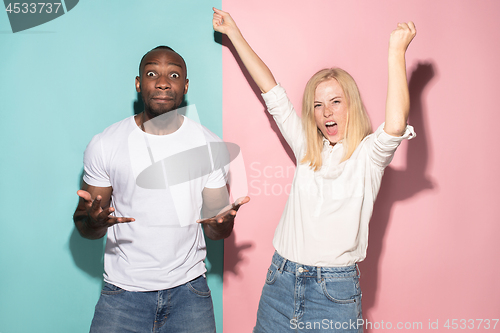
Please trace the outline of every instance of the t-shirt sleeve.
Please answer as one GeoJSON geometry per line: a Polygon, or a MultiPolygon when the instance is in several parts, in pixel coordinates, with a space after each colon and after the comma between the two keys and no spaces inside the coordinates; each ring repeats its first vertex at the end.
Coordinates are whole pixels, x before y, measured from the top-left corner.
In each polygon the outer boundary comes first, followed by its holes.
{"type": "Polygon", "coordinates": [[[399,137],[396,137],[388,134],[384,131],[384,127],[385,123],[382,123],[375,132],[372,137],[369,146],[369,153],[371,161],[376,165],[382,169],[388,166],[392,160],[396,150],[400,144],[404,139],[413,139],[416,135],[412,126],[407,125],[406,129],[403,135],[399,137]]]}
{"type": "Polygon", "coordinates": [[[106,169],[103,152],[101,136],[99,134],[94,137],[88,145],[85,151],[84,156],[84,171],[83,180],[89,185],[97,187],[110,187],[111,185],[109,174],[106,169]]]}
{"type": "Polygon", "coordinates": [[[213,170],[209,177],[208,181],[205,186],[207,188],[218,188],[222,187],[226,185],[226,181],[227,175],[229,169],[229,165],[226,166],[222,168],[213,170]]]}
{"type": "Polygon", "coordinates": [[[273,117],[281,133],[297,157],[300,151],[300,149],[304,141],[303,136],[304,136],[302,126],[301,118],[297,115],[291,102],[288,97],[284,88],[279,84],[278,84],[268,92],[261,94],[266,104],[268,111],[273,117]]]}
{"type": "Polygon", "coordinates": [[[223,142],[219,137],[214,134],[210,132],[206,132],[205,135],[209,146],[210,154],[211,171],[209,175],[207,183],[205,184],[205,188],[219,188],[225,186],[227,182],[227,177],[229,170],[229,165],[231,161],[231,155],[235,153],[231,151],[233,147],[237,145],[232,144],[223,142]]]}

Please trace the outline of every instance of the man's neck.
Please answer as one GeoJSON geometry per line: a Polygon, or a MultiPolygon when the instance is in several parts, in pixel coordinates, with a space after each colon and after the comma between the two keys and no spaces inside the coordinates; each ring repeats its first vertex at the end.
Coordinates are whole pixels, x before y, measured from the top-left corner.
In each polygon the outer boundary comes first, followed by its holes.
{"type": "Polygon", "coordinates": [[[171,134],[178,130],[181,126],[183,122],[184,118],[178,114],[176,110],[173,110],[161,115],[155,116],[150,115],[148,112],[144,111],[137,115],[135,119],[138,126],[145,132],[149,134],[158,135],[166,135],[171,134]]]}

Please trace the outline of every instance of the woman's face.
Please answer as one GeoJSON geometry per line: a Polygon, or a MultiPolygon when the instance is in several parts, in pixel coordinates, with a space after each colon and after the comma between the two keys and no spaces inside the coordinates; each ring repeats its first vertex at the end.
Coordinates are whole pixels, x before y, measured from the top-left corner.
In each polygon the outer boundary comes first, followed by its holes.
{"type": "Polygon", "coordinates": [[[314,105],[314,113],[316,124],[319,129],[323,134],[325,138],[329,140],[331,144],[335,144],[344,138],[346,126],[348,108],[344,93],[336,79],[330,79],[319,84],[315,90],[314,105]]]}

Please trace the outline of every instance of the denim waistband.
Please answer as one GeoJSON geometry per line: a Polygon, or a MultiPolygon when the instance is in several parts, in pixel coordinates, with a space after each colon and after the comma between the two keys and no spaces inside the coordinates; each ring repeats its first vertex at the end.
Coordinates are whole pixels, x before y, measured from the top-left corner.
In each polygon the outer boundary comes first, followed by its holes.
{"type": "Polygon", "coordinates": [[[272,259],[273,264],[277,266],[280,271],[284,271],[292,273],[298,276],[305,277],[314,277],[320,279],[321,277],[326,278],[335,278],[360,276],[359,267],[358,269],[357,264],[349,266],[333,267],[327,267],[313,266],[305,265],[288,260],[275,252],[272,259]]]}

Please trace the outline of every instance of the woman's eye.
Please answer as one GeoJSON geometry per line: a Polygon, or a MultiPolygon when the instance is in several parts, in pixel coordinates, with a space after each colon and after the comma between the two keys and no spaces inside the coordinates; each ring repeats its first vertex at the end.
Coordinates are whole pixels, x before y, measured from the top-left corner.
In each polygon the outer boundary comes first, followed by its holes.
{"type": "Polygon", "coordinates": [[[316,104],[315,103],[314,108],[317,108],[321,106],[320,104],[316,104]]]}
{"type": "Polygon", "coordinates": [[[180,77],[179,74],[175,73],[172,73],[171,76],[173,78],[179,78],[180,77]]]}

